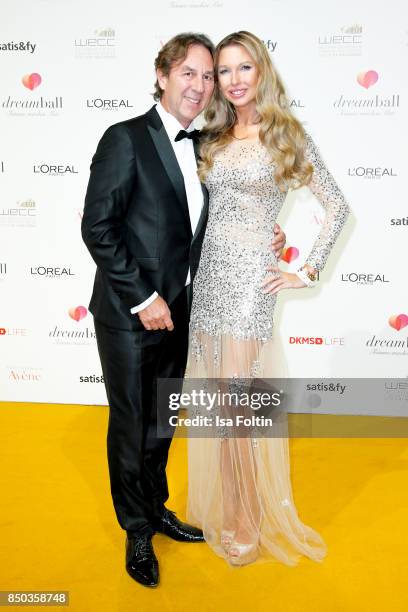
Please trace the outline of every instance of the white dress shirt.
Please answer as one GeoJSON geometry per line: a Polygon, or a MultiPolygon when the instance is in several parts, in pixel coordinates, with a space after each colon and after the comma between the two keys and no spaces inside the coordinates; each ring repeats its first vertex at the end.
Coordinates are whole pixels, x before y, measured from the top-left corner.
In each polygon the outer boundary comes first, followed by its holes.
{"type": "MultiPolygon", "coordinates": [[[[156,109],[162,121],[172,146],[181,171],[183,176],[188,205],[192,234],[194,235],[201,213],[203,205],[203,195],[201,185],[197,173],[197,165],[194,150],[194,145],[192,139],[185,138],[175,143],[175,138],[180,130],[185,129],[174,116],[167,112],[162,105],[158,102],[156,109]]],[[[157,298],[158,294],[156,291],[142,303],[131,308],[130,312],[134,314],[145,308],[157,298]]],[[[187,274],[186,285],[190,284],[191,278],[189,269],[187,274]]],[[[194,129],[193,123],[185,130],[188,132],[194,129]]]]}

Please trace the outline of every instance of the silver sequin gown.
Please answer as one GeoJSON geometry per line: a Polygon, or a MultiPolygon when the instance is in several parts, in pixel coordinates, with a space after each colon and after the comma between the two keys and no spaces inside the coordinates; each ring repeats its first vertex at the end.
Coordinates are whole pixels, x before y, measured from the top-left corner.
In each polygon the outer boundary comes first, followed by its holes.
{"type": "MultiPolygon", "coordinates": [[[[273,318],[277,295],[264,294],[260,286],[267,273],[267,265],[278,263],[270,247],[273,227],[287,194],[279,190],[274,179],[274,166],[265,147],[259,142],[234,140],[215,156],[214,164],[206,179],[209,196],[209,217],[198,270],[194,282],[186,378],[212,380],[231,379],[272,378],[276,373],[273,339],[273,318]]],[[[317,532],[302,523],[298,517],[291,490],[288,442],[287,438],[247,438],[227,439],[221,436],[210,438],[189,438],[189,470],[188,519],[203,528],[206,540],[218,555],[228,559],[228,550],[220,544],[223,529],[235,534],[235,539],[244,543],[257,542],[261,559],[273,557],[289,565],[295,564],[301,554],[320,561],[326,554],[325,543],[317,532]]],[[[318,270],[322,269],[333,245],[347,218],[349,208],[340,189],[324,164],[311,137],[306,133],[306,156],[315,168],[309,187],[325,209],[325,220],[306,262],[318,270]]]]}

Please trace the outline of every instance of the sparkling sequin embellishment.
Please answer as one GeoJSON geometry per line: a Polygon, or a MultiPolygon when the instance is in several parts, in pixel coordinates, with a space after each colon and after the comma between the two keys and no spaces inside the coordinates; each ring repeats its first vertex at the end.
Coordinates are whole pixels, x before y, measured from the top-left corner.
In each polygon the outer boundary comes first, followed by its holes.
{"type": "MultiPolygon", "coordinates": [[[[278,262],[270,247],[273,227],[287,194],[279,190],[273,176],[275,167],[265,147],[260,142],[234,141],[216,155],[213,167],[207,177],[206,183],[209,193],[209,216],[198,270],[194,282],[193,300],[191,318],[191,348],[198,359],[203,352],[196,334],[203,333],[211,337],[229,336],[237,340],[257,339],[265,344],[272,336],[274,311],[277,295],[263,294],[260,286],[267,273],[267,266],[278,262]]],[[[306,262],[320,271],[323,267],[331,249],[347,218],[349,207],[340,189],[325,165],[311,137],[306,133],[306,156],[314,167],[314,174],[309,187],[325,209],[325,219],[306,262]]],[[[216,361],[220,357],[216,349],[216,361]]],[[[258,366],[254,362],[254,374],[258,366]]]]}

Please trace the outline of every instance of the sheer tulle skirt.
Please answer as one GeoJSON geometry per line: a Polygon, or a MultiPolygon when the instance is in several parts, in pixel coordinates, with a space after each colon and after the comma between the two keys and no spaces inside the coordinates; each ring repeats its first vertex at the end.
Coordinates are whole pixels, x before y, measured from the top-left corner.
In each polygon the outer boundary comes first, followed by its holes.
{"type": "MultiPolygon", "coordinates": [[[[189,482],[187,516],[189,521],[203,528],[206,541],[218,555],[230,561],[234,544],[252,545],[257,551],[252,560],[266,560],[274,558],[288,565],[295,565],[301,555],[320,562],[326,554],[325,543],[319,534],[299,519],[293,498],[290,477],[289,447],[286,424],[280,422],[281,437],[256,437],[256,433],[242,438],[238,426],[230,435],[207,438],[188,437],[189,482]],[[230,545],[226,546],[225,534],[229,536],[230,545]]],[[[205,379],[215,386],[225,385],[227,379],[242,380],[281,377],[284,373],[276,367],[274,342],[270,340],[262,342],[256,339],[238,340],[227,334],[213,336],[197,329],[192,328],[186,379],[205,379]]],[[[228,417],[230,408],[221,408],[228,417]]]]}

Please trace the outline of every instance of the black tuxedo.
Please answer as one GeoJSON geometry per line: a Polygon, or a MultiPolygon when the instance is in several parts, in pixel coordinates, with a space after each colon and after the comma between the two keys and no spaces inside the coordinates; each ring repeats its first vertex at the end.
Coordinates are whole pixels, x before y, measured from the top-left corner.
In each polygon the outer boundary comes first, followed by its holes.
{"type": "Polygon", "coordinates": [[[138,329],[142,327],[139,318],[130,314],[130,308],[143,302],[156,290],[168,303],[172,302],[184,287],[189,265],[192,278],[197,269],[207,217],[208,195],[203,186],[204,206],[196,231],[192,237],[184,180],[172,147],[157,111],[153,108],[144,115],[111,126],[104,134],[93,157],[82,225],[82,236],[97,266],[94,289],[89,308],[97,321],[119,329],[138,329]]]}
{"type": "Polygon", "coordinates": [[[161,515],[168,494],[165,470],[170,439],[158,439],[157,430],[156,379],[163,377],[183,377],[187,357],[189,302],[185,285],[189,266],[192,279],[197,269],[207,219],[208,195],[203,186],[204,205],[196,231],[192,234],[183,176],[165,129],[154,106],[144,115],[111,126],[102,137],[92,161],[82,224],[82,236],[97,266],[93,292],[89,308],[94,316],[95,328],[110,409],[108,433],[108,456],[112,495],[119,524],[130,533],[151,531],[154,518],[161,515]],[[172,333],[166,330],[146,331],[136,314],[131,314],[130,309],[146,300],[155,290],[169,305],[175,328],[172,333]]]}

